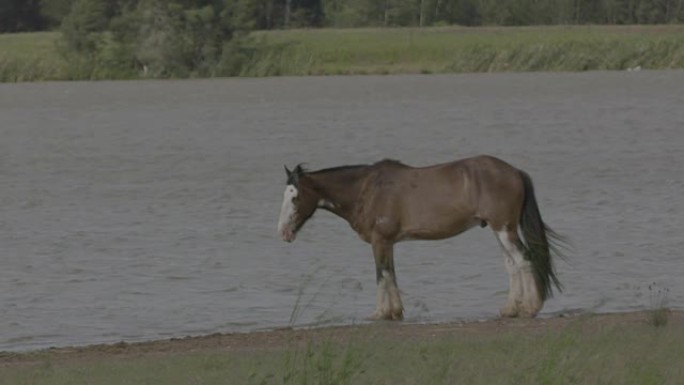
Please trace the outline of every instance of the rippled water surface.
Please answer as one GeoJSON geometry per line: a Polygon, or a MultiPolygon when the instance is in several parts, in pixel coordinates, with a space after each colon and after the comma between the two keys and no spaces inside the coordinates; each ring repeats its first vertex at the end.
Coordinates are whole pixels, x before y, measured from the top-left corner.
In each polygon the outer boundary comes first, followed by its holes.
{"type": "MultiPolygon", "coordinates": [[[[544,219],[575,245],[567,261],[556,263],[566,290],[546,303],[543,315],[563,311],[621,311],[652,307],[657,289],[668,290],[668,305],[684,308],[684,91],[684,72],[643,72],[634,73],[525,74],[245,79],[237,80],[0,84],[0,351],[103,342],[131,341],[218,332],[247,331],[290,325],[361,322],[375,307],[375,272],[369,246],[361,242],[344,221],[326,212],[317,214],[292,245],[281,242],[275,231],[285,177],[282,165],[303,162],[311,169],[371,162],[387,157],[422,166],[482,153],[500,157],[532,174],[544,219]]],[[[447,241],[400,243],[395,256],[408,322],[434,322],[494,318],[505,299],[508,281],[499,247],[489,229],[476,229],[447,241]]]]}

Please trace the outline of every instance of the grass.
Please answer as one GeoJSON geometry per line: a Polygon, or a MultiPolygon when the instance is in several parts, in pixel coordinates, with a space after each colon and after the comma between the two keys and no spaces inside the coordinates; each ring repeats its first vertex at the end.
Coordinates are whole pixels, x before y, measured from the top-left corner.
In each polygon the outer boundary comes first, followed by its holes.
{"type": "MultiPolygon", "coordinates": [[[[256,42],[233,75],[246,76],[380,74],[527,71],[558,71],[623,70],[639,67],[645,69],[663,69],[684,68],[684,26],[679,25],[663,26],[608,26],[492,27],[470,28],[460,27],[361,29],[333,29],[266,31],[253,32],[252,36],[256,42]]],[[[59,39],[59,33],[0,34],[0,81],[66,80],[92,77],[96,79],[105,78],[109,72],[105,69],[88,74],[78,74],[78,63],[69,63],[57,53],[55,42],[59,39]]]]}
{"type": "Polygon", "coordinates": [[[400,335],[402,330],[385,325],[351,328],[340,338],[320,335],[260,349],[236,348],[206,352],[184,352],[98,357],[74,360],[47,353],[40,355],[30,363],[0,366],[0,384],[43,384],[48,385],[77,384],[107,385],[116,384],[353,384],[433,384],[459,383],[468,384],[680,384],[684,382],[684,325],[680,323],[656,328],[646,322],[628,323],[594,323],[591,317],[581,317],[561,327],[546,327],[531,329],[510,327],[494,330],[470,332],[458,329],[421,337],[400,335]]]}
{"type": "Polygon", "coordinates": [[[5,82],[35,81],[42,80],[65,80],[68,73],[67,64],[57,51],[57,44],[60,34],[51,32],[37,32],[33,33],[0,34],[0,81],[5,82]]]}
{"type": "Polygon", "coordinates": [[[662,327],[666,326],[669,320],[670,310],[668,307],[668,303],[669,289],[660,287],[655,282],[649,285],[648,285],[650,304],[650,309],[648,313],[650,324],[656,327],[662,327]]]}
{"type": "Polygon", "coordinates": [[[583,27],[462,28],[390,29],[309,30],[277,31],[254,34],[263,38],[267,46],[280,48],[267,50],[256,56],[252,64],[243,68],[243,75],[255,76],[270,75],[388,74],[393,73],[447,73],[472,72],[622,70],[639,66],[643,68],[684,68],[684,26],[634,27],[583,27]]]}

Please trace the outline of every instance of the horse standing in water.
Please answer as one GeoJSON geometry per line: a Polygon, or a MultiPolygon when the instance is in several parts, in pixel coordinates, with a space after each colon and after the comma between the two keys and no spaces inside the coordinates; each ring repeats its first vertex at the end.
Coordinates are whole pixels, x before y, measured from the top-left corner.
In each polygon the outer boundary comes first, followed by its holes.
{"type": "Polygon", "coordinates": [[[277,230],[284,241],[293,242],[297,233],[318,208],[329,211],[345,219],[363,240],[371,244],[375,260],[378,291],[376,308],[372,318],[377,319],[399,320],[403,318],[403,307],[397,284],[394,261],[393,244],[407,240],[433,240],[449,238],[476,226],[491,227],[503,249],[510,287],[507,301],[500,311],[504,317],[534,317],[541,310],[543,303],[552,293],[552,285],[562,290],[553,268],[550,241],[558,236],[543,223],[537,204],[531,179],[527,173],[491,156],[479,156],[418,169],[393,160],[384,160],[371,165],[344,166],[308,172],[299,165],[291,171],[286,168],[287,182],[277,230]],[[519,235],[519,228],[524,240],[519,235]]]}

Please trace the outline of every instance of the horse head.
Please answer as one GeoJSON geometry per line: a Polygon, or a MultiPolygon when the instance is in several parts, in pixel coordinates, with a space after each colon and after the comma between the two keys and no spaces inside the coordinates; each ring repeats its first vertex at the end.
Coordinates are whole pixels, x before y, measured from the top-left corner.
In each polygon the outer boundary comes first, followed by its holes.
{"type": "Polygon", "coordinates": [[[306,176],[306,171],[302,168],[301,164],[296,166],[294,170],[289,170],[285,165],[285,169],[287,176],[286,187],[283,195],[283,199],[280,216],[278,224],[278,231],[282,239],[287,242],[292,242],[296,238],[296,234],[313,214],[318,206],[319,197],[312,185],[310,180],[306,176]]]}

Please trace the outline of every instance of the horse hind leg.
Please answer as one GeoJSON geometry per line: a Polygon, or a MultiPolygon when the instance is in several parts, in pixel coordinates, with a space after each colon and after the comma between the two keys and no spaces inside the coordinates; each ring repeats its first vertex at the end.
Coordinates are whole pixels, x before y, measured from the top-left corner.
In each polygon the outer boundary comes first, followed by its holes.
{"type": "Polygon", "coordinates": [[[504,250],[504,258],[506,267],[509,277],[509,291],[506,303],[500,310],[500,314],[504,317],[517,317],[519,313],[522,302],[523,294],[522,278],[521,277],[520,272],[514,259],[507,250],[504,250]]]}
{"type": "Polygon", "coordinates": [[[506,305],[501,310],[501,315],[507,317],[513,317],[517,316],[526,317],[534,317],[541,309],[543,305],[543,300],[536,283],[532,266],[530,262],[524,258],[524,249],[522,243],[519,238],[516,229],[506,229],[501,231],[497,231],[497,237],[506,254],[506,265],[509,276],[509,282],[510,286],[509,295],[506,305]]]}

